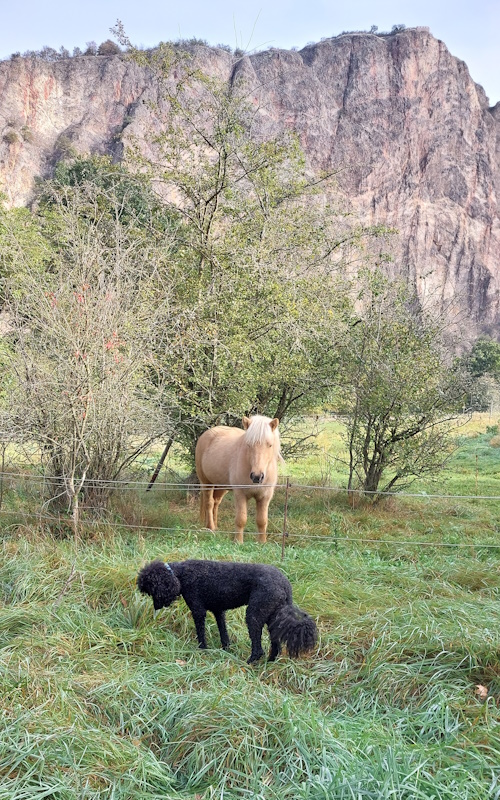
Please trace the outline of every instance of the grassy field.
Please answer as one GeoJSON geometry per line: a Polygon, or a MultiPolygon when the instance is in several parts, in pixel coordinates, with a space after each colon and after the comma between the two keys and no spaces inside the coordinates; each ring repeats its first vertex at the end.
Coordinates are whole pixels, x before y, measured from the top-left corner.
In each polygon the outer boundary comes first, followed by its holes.
{"type": "Polygon", "coordinates": [[[284,465],[291,480],[285,559],[281,560],[284,494],[280,489],[272,506],[270,543],[259,547],[249,533],[243,546],[233,545],[229,533],[234,525],[230,500],[223,505],[222,533],[199,532],[195,499],[160,485],[150,495],[128,489],[117,497],[113,519],[88,528],[77,544],[64,529],[32,524],[20,511],[21,501],[34,502],[28,486],[9,490],[4,499],[0,575],[0,690],[2,696],[0,730],[0,800],[37,798],[115,800],[258,798],[300,800],[355,799],[490,800],[500,797],[500,549],[498,501],[467,499],[477,494],[500,495],[500,448],[495,445],[494,421],[478,417],[458,432],[460,446],[435,484],[418,484],[415,497],[390,498],[375,506],[324,487],[341,482],[339,430],[329,421],[318,442],[321,451],[300,463],[284,465]],[[153,616],[152,603],[134,590],[137,568],[154,557],[178,560],[190,557],[271,562],[281,567],[292,581],[295,601],[316,617],[321,634],[318,649],[306,658],[247,666],[249,646],[242,608],[228,613],[228,629],[234,642],[230,654],[219,649],[215,621],[208,621],[209,651],[197,650],[193,622],[182,600],[153,616]],[[124,528],[116,523],[120,516],[136,527],[124,528]]]}

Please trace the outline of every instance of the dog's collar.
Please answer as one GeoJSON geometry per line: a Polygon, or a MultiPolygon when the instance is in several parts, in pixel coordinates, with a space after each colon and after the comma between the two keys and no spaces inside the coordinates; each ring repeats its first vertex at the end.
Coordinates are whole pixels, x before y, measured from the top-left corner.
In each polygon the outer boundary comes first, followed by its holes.
{"type": "Polygon", "coordinates": [[[168,562],[164,562],[165,565],[168,570],[173,574],[174,574],[172,569],[169,563],[168,562]]]}

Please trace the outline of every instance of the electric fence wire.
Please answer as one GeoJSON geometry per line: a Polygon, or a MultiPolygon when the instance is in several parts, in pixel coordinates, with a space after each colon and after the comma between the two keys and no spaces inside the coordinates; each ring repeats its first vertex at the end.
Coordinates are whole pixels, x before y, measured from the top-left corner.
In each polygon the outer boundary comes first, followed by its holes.
{"type": "MultiPolygon", "coordinates": [[[[431,493],[426,491],[416,492],[392,491],[373,491],[361,489],[350,489],[346,487],[327,485],[304,484],[289,482],[288,489],[338,493],[365,496],[409,498],[418,498],[426,500],[438,499],[447,500],[475,500],[500,501],[500,495],[462,494],[431,493]]],[[[134,491],[141,487],[149,487],[149,481],[118,480],[92,479],[85,482],[86,489],[97,489],[101,488],[134,491]]],[[[30,482],[48,483],[52,482],[59,486],[64,487],[64,481],[61,477],[20,473],[0,472],[0,480],[17,478],[30,482]]],[[[179,482],[156,482],[156,490],[173,491],[188,491],[199,492],[204,488],[199,483],[179,482]]],[[[217,484],[217,488],[229,490],[243,488],[251,488],[253,484],[217,484]]],[[[287,483],[279,483],[274,485],[274,489],[287,489],[287,483]]],[[[269,484],[260,484],[261,488],[269,484]]]]}
{"type": "MultiPolygon", "coordinates": [[[[442,542],[418,540],[383,539],[364,537],[352,537],[297,533],[289,531],[285,533],[286,539],[290,539],[314,541],[319,544],[338,543],[355,545],[360,544],[381,544],[399,547],[427,547],[467,549],[489,549],[500,550],[500,543],[496,544],[483,542],[442,542]]],[[[177,534],[199,534],[215,536],[234,536],[238,532],[229,530],[212,531],[207,528],[200,528],[193,526],[182,528],[178,526],[173,527],[132,524],[123,522],[100,519],[81,520],[81,526],[112,526],[119,529],[162,532],[177,534]]],[[[71,528],[72,522],[70,517],[61,517],[46,515],[34,512],[28,513],[17,510],[0,509],[0,514],[7,514],[16,515],[26,520],[32,520],[65,526],[71,528]]],[[[268,538],[276,541],[284,535],[278,531],[268,531],[268,538]]],[[[258,531],[245,530],[245,535],[258,536],[258,531]]]]}

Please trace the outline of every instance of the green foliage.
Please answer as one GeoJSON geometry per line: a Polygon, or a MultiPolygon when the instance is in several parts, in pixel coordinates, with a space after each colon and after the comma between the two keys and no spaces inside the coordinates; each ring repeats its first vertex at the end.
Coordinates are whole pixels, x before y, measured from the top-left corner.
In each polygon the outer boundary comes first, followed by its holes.
{"type": "Polygon", "coordinates": [[[471,377],[470,396],[469,403],[471,407],[477,410],[486,410],[490,405],[497,392],[500,379],[500,344],[492,339],[482,336],[477,339],[470,350],[456,360],[457,367],[467,371],[471,377]]]}
{"type": "Polygon", "coordinates": [[[344,357],[339,381],[342,395],[339,399],[341,413],[347,416],[347,441],[349,452],[349,488],[356,488],[356,480],[364,491],[372,493],[387,491],[396,485],[407,485],[417,476],[436,473],[444,465],[450,446],[448,424],[464,406],[467,385],[464,375],[457,369],[451,369],[438,322],[420,308],[416,296],[403,284],[390,284],[378,274],[369,276],[367,293],[361,298],[365,306],[343,345],[344,357]]]}
{"type": "Polygon", "coordinates": [[[471,350],[467,355],[463,357],[463,361],[470,374],[475,378],[482,377],[487,374],[492,376],[496,381],[500,381],[500,343],[485,337],[479,337],[474,344],[471,350]]]}
{"type": "Polygon", "coordinates": [[[64,188],[69,198],[83,187],[94,187],[100,198],[94,212],[88,207],[87,213],[102,215],[103,210],[107,208],[108,215],[120,224],[128,237],[134,230],[137,235],[153,236],[158,242],[167,235],[169,247],[171,237],[178,223],[179,215],[177,211],[162,204],[146,177],[131,173],[124,165],[115,163],[107,156],[93,155],[89,156],[78,156],[69,160],[60,160],[55,168],[53,180],[39,185],[39,202],[43,208],[54,204],[54,192],[64,188]],[[68,191],[70,186],[75,192],[68,191]]]}
{"type": "Polygon", "coordinates": [[[15,273],[23,273],[28,269],[40,274],[46,269],[52,259],[52,253],[49,245],[43,236],[36,219],[28,209],[18,208],[7,210],[2,202],[0,206],[0,263],[1,295],[4,299],[5,280],[15,273]]]}
{"type": "Polygon", "coordinates": [[[72,142],[70,137],[65,134],[61,134],[58,138],[55,145],[54,149],[54,153],[57,160],[68,159],[72,159],[77,156],[77,152],[72,142]]]}
{"type": "MultiPolygon", "coordinates": [[[[153,69],[161,89],[161,100],[149,106],[157,134],[146,134],[145,141],[132,141],[127,158],[151,179],[166,206],[183,218],[178,232],[180,243],[171,272],[176,323],[172,328],[172,306],[154,351],[159,355],[157,372],[171,388],[169,403],[181,422],[176,435],[191,452],[200,433],[214,423],[231,422],[252,411],[285,418],[323,400],[331,387],[336,371],[335,344],[344,329],[350,310],[347,278],[342,268],[347,248],[356,249],[364,238],[379,232],[353,226],[343,213],[331,206],[324,207],[317,196],[319,184],[326,188],[332,176],[308,179],[303,154],[294,135],[266,138],[254,135],[256,109],[248,100],[248,87],[240,80],[229,86],[200,72],[188,54],[164,44],[152,53],[131,50],[136,61],[153,69]],[[167,338],[166,353],[161,347],[167,338]]],[[[121,44],[131,44],[121,35],[121,44]]]]}
{"type": "Polygon", "coordinates": [[[8,130],[3,136],[3,141],[10,145],[14,144],[19,141],[19,137],[16,131],[12,130],[8,130]]]}

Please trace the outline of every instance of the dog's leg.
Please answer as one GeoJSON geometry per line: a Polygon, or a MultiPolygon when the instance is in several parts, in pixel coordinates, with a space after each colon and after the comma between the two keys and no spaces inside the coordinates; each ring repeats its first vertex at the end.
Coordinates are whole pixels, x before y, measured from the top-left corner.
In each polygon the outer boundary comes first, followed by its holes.
{"type": "Polygon", "coordinates": [[[251,654],[247,663],[251,663],[258,660],[263,656],[264,652],[262,648],[262,632],[264,623],[249,605],[246,612],[246,621],[251,641],[251,654]]]}
{"type": "Polygon", "coordinates": [[[271,640],[271,646],[268,659],[270,661],[274,661],[276,658],[281,652],[281,644],[279,640],[275,641],[271,640]]]}
{"type": "Polygon", "coordinates": [[[191,608],[191,611],[195,624],[198,641],[200,649],[207,649],[205,634],[205,626],[206,610],[197,610],[195,613],[191,608]]]}
{"type": "Polygon", "coordinates": [[[270,502],[270,498],[256,498],[256,519],[258,531],[258,542],[265,543],[267,539],[268,509],[270,502]]]}
{"type": "Polygon", "coordinates": [[[243,534],[247,519],[247,498],[243,492],[235,490],[234,495],[235,495],[236,515],[236,527],[235,542],[239,543],[243,543],[243,534]]]}
{"type": "Polygon", "coordinates": [[[230,642],[227,630],[225,618],[225,611],[214,613],[217,624],[220,636],[222,647],[226,650],[229,648],[230,642]]]}

